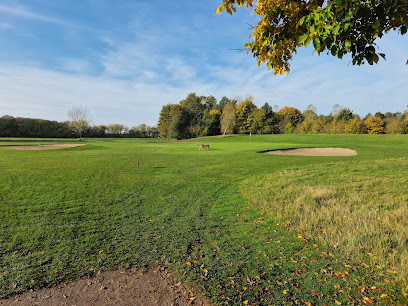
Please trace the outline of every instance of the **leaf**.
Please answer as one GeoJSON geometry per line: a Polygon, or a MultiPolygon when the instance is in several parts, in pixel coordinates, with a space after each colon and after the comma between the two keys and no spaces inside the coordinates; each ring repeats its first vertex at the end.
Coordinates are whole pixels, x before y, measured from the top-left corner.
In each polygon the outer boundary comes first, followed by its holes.
{"type": "Polygon", "coordinates": [[[364,301],[365,301],[370,304],[372,304],[372,303],[371,299],[367,297],[363,297],[364,301]]]}
{"type": "Polygon", "coordinates": [[[300,37],[299,42],[301,45],[305,40],[306,42],[306,40],[309,36],[309,34],[304,34],[304,35],[300,37]]]}
{"type": "Polygon", "coordinates": [[[333,29],[333,34],[338,35],[339,33],[340,28],[340,24],[337,24],[333,29]]]}
{"type": "Polygon", "coordinates": [[[339,302],[341,301],[335,300],[335,302],[337,305],[341,305],[343,303],[339,302]]]}
{"type": "Polygon", "coordinates": [[[383,53],[378,53],[378,55],[380,55],[385,61],[386,59],[386,55],[383,53]]]}
{"type": "Polygon", "coordinates": [[[373,60],[377,65],[379,58],[377,54],[373,54],[373,60]]]}
{"type": "Polygon", "coordinates": [[[247,304],[248,302],[248,300],[246,300],[242,302],[244,303],[242,304],[247,304]]]}
{"type": "Polygon", "coordinates": [[[313,41],[313,45],[316,51],[319,49],[320,43],[318,39],[314,39],[313,41]]]}
{"type": "MultiPolygon", "coordinates": [[[[307,47],[310,43],[312,41],[309,37],[304,44],[305,47],[307,47]]],[[[407,62],[408,64],[408,61],[407,62]]]]}
{"type": "Polygon", "coordinates": [[[379,29],[380,25],[380,21],[378,20],[376,20],[373,25],[373,28],[377,31],[379,29]]]}

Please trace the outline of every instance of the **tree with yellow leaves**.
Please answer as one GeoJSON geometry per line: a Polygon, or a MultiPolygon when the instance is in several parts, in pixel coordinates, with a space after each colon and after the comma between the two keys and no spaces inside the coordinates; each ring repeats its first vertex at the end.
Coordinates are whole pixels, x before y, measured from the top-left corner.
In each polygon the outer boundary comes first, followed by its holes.
{"type": "Polygon", "coordinates": [[[307,46],[312,43],[315,51],[319,54],[323,52],[342,58],[346,54],[350,53],[352,57],[352,64],[362,65],[366,62],[371,65],[378,62],[380,56],[385,59],[385,55],[376,51],[375,40],[391,30],[398,30],[402,35],[407,32],[408,24],[408,0],[306,0],[224,0],[215,13],[225,11],[230,14],[237,11],[235,6],[252,7],[255,15],[259,16],[260,20],[251,33],[253,41],[245,44],[245,49],[257,59],[258,65],[265,62],[269,69],[273,69],[273,74],[284,74],[290,71],[289,62],[299,46],[307,46]]]}
{"type": "Polygon", "coordinates": [[[373,116],[371,116],[364,120],[364,124],[365,124],[367,128],[368,134],[383,134],[385,130],[385,126],[384,122],[381,118],[373,116]]]}

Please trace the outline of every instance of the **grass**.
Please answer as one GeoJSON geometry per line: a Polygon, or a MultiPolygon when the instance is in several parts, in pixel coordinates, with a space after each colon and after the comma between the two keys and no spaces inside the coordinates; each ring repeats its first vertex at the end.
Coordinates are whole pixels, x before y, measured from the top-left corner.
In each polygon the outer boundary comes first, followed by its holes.
{"type": "MultiPolygon", "coordinates": [[[[16,151],[0,148],[0,296],[55,284],[78,277],[89,276],[99,270],[157,265],[167,266],[215,304],[246,305],[265,305],[286,303],[319,305],[349,303],[405,304],[407,271],[407,205],[406,180],[408,139],[406,135],[267,135],[218,138],[205,138],[183,142],[136,139],[86,139],[86,146],[60,150],[40,151],[16,151]],[[357,150],[359,155],[351,157],[310,157],[276,156],[255,153],[263,150],[295,147],[343,147],[357,150]],[[211,150],[199,151],[195,141],[210,144],[211,150]]],[[[0,145],[12,144],[0,139],[0,145]]]]}
{"type": "Polygon", "coordinates": [[[281,223],[286,223],[311,237],[318,237],[321,242],[339,249],[343,254],[351,254],[358,260],[363,260],[366,254],[372,257],[370,262],[384,267],[389,266],[395,267],[397,274],[404,279],[408,274],[408,195],[406,191],[408,184],[406,173],[408,169],[408,158],[397,158],[379,161],[374,165],[369,162],[363,162],[357,165],[346,163],[332,163],[315,166],[308,166],[298,170],[285,170],[278,173],[265,175],[261,177],[252,178],[246,182],[245,194],[269,215],[281,223]]]}

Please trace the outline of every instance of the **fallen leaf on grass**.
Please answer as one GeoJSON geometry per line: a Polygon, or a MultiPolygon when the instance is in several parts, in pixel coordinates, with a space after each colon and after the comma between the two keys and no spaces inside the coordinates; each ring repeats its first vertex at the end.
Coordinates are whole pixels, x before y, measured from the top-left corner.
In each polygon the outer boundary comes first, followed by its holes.
{"type": "Polygon", "coordinates": [[[367,302],[368,303],[372,304],[372,303],[371,299],[367,297],[363,297],[363,300],[367,302]]]}
{"type": "Polygon", "coordinates": [[[397,274],[397,272],[390,269],[386,269],[387,272],[393,274],[397,274]]]}

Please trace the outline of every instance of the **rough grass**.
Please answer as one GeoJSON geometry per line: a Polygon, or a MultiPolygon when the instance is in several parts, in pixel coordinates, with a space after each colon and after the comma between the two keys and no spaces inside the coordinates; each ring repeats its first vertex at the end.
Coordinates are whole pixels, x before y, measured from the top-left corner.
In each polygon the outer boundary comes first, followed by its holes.
{"type": "Polygon", "coordinates": [[[199,139],[200,143],[210,144],[211,150],[199,151],[196,143],[136,140],[86,140],[86,146],[61,150],[39,151],[17,151],[0,149],[0,296],[51,285],[79,277],[90,276],[97,271],[159,264],[169,268],[216,304],[247,305],[300,304],[326,305],[336,303],[352,303],[404,304],[403,262],[406,203],[407,137],[402,135],[270,135],[199,139]],[[329,146],[355,149],[360,155],[351,157],[309,157],[273,156],[255,152],[284,148],[329,146]],[[378,249],[371,251],[368,241],[378,241],[378,249]],[[355,247],[347,240],[352,240],[364,248],[355,247]]]}
{"type": "Polygon", "coordinates": [[[282,223],[286,223],[298,231],[306,233],[311,237],[316,237],[324,244],[331,246],[344,255],[349,254],[361,261],[369,254],[371,264],[379,265],[395,272],[402,280],[406,280],[408,276],[408,202],[406,169],[408,169],[408,158],[384,159],[373,164],[364,162],[357,165],[345,163],[340,163],[306,167],[301,170],[287,170],[277,173],[253,178],[245,183],[246,195],[269,215],[282,223]]]}

